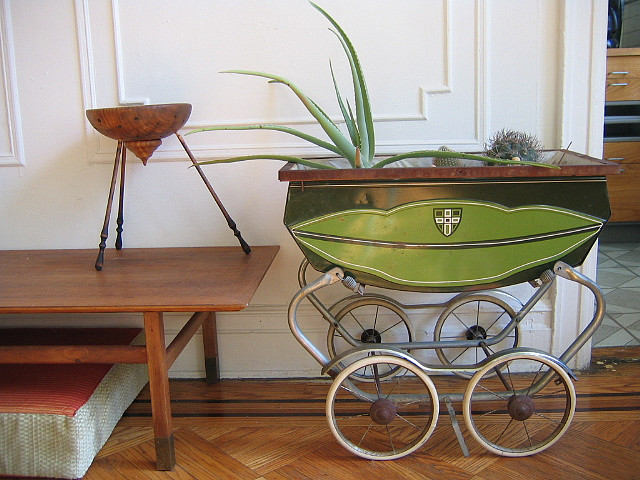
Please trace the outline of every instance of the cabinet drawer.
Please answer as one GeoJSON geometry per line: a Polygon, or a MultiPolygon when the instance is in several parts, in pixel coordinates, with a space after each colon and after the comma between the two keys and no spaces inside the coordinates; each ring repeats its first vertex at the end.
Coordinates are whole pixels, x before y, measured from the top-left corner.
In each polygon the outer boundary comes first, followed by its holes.
{"type": "Polygon", "coordinates": [[[610,161],[623,164],[635,163],[640,164],[640,142],[605,142],[604,147],[604,159],[610,161]]]}
{"type": "Polygon", "coordinates": [[[606,100],[609,101],[640,100],[640,56],[621,56],[619,57],[608,57],[607,62],[606,100]]]}
{"type": "Polygon", "coordinates": [[[640,164],[626,164],[621,175],[612,175],[607,178],[607,182],[612,213],[610,221],[615,222],[623,222],[640,221],[640,164]]]}

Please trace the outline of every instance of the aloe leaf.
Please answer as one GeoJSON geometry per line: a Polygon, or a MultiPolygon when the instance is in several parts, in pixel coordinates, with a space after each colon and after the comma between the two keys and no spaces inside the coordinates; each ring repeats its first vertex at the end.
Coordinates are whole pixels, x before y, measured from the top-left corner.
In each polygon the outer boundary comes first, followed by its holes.
{"type": "Polygon", "coordinates": [[[357,58],[353,56],[355,52],[348,42],[341,38],[336,31],[332,32],[337,35],[348,57],[351,68],[354,87],[354,93],[356,105],[356,114],[357,122],[361,136],[361,147],[365,161],[369,167],[373,160],[375,153],[375,143],[373,121],[366,85],[357,58]]]}
{"type": "Polygon", "coordinates": [[[360,137],[360,147],[364,164],[369,167],[375,153],[375,144],[374,135],[371,112],[365,105],[369,105],[365,85],[363,91],[363,82],[358,81],[354,60],[349,51],[348,46],[342,38],[338,36],[337,32],[332,32],[337,35],[348,57],[351,66],[354,89],[355,104],[356,112],[356,122],[358,126],[360,137]]]}
{"type": "Polygon", "coordinates": [[[350,141],[327,115],[307,96],[296,86],[288,80],[279,76],[262,72],[239,70],[229,70],[221,73],[233,73],[254,76],[263,77],[288,86],[298,97],[307,109],[318,122],[329,137],[339,150],[341,155],[348,159],[351,164],[355,159],[355,148],[350,141]]]}
{"type": "Polygon", "coordinates": [[[232,163],[250,160],[277,160],[286,162],[290,162],[307,166],[318,169],[336,169],[333,166],[319,163],[297,157],[282,155],[262,154],[264,155],[253,155],[241,156],[229,158],[198,162],[199,165],[217,164],[228,163],[232,163]]]}
{"type": "Polygon", "coordinates": [[[192,130],[186,133],[184,136],[205,131],[238,130],[268,130],[279,131],[293,135],[339,155],[343,154],[335,145],[303,132],[286,126],[266,124],[262,124],[258,125],[208,127],[192,130]]]}
{"type": "Polygon", "coordinates": [[[338,103],[344,119],[353,144],[356,147],[360,148],[360,139],[356,124],[355,123],[351,109],[347,110],[345,104],[341,95],[339,89],[331,62],[330,63],[330,69],[335,90],[338,103]]]}
{"type": "Polygon", "coordinates": [[[559,169],[559,166],[544,163],[513,160],[498,159],[484,156],[451,151],[433,150],[418,151],[410,152],[389,157],[373,165],[372,168],[380,168],[384,166],[398,161],[403,159],[412,158],[456,158],[483,161],[483,162],[512,165],[522,165],[535,166],[544,168],[559,169]]]}
{"type": "Polygon", "coordinates": [[[375,154],[375,142],[373,121],[368,93],[363,73],[355,50],[347,35],[337,22],[325,11],[320,7],[314,3],[310,2],[312,6],[318,10],[333,26],[336,30],[334,32],[338,37],[348,58],[350,65],[353,79],[356,105],[356,112],[358,127],[361,139],[361,149],[365,165],[371,165],[375,154]]]}

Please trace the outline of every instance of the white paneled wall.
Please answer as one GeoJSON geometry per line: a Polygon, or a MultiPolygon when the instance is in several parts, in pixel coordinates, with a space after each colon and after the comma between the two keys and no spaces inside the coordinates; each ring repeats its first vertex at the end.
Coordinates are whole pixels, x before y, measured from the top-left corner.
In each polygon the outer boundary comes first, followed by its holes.
{"type": "MultiPolygon", "coordinates": [[[[194,110],[186,128],[222,124],[281,123],[322,135],[288,89],[259,79],[219,73],[228,69],[254,69],[280,74],[294,81],[333,117],[339,118],[329,71],[330,58],[343,93],[349,93],[350,78],[343,51],[324,18],[303,0],[0,0],[1,41],[0,156],[0,249],[97,248],[116,144],[96,133],[84,118],[85,109],[139,103],[190,102],[194,110]]],[[[572,149],[600,156],[605,54],[606,0],[524,0],[317,0],[345,28],[358,50],[372,99],[379,153],[392,153],[444,145],[463,150],[479,150],[492,132],[507,126],[537,134],[548,149],[572,144],[572,149]]],[[[301,256],[281,222],[287,185],[277,182],[275,161],[205,167],[209,178],[249,244],[280,244],[281,251],[247,311],[218,315],[222,374],[236,377],[317,375],[320,370],[295,342],[286,327],[286,305],[296,290],[296,272],[301,256]]],[[[233,236],[175,139],[167,139],[146,167],[132,161],[127,165],[124,242],[126,247],[236,245],[233,236]]],[[[317,153],[317,149],[279,132],[211,132],[186,138],[198,159],[264,152],[301,155],[317,153]]],[[[540,306],[526,333],[538,347],[558,349],[589,316],[589,299],[561,286],[555,297],[540,306]],[[555,322],[556,312],[562,313],[562,322],[555,322]]],[[[200,376],[202,371],[199,336],[171,370],[175,376],[200,376]]],[[[57,316],[54,323],[140,323],[138,318],[57,316]]],[[[325,327],[310,306],[301,313],[313,336],[323,342],[325,327]]],[[[26,318],[2,317],[7,325],[39,324],[50,321],[31,315],[26,318]]],[[[425,332],[433,325],[433,314],[417,312],[415,320],[425,332]]],[[[168,316],[167,335],[175,334],[184,317],[168,316]]],[[[531,290],[527,285],[510,289],[524,299],[531,290]]],[[[591,259],[585,271],[593,275],[595,267],[591,259]]]]}

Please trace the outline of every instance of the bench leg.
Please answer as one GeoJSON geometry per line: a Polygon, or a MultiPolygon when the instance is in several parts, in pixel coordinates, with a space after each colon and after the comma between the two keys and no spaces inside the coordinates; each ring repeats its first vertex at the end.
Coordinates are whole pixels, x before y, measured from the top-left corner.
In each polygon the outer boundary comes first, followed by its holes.
{"type": "Polygon", "coordinates": [[[144,320],[151,401],[155,442],[157,470],[171,470],[176,463],[175,454],[170,399],[169,384],[164,331],[163,316],[161,312],[144,312],[144,320]]]}
{"type": "Polygon", "coordinates": [[[205,360],[206,382],[208,384],[217,383],[220,379],[219,360],[217,338],[217,329],[215,312],[210,312],[204,321],[202,327],[205,360]]]}

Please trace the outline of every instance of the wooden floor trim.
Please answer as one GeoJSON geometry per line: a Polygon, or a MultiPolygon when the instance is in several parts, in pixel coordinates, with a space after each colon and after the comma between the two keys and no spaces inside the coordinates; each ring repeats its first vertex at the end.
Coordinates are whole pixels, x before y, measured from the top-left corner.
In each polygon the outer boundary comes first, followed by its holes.
{"type": "MultiPolygon", "coordinates": [[[[150,408],[148,388],[144,390],[127,411],[85,476],[85,480],[114,480],[124,478],[182,480],[234,479],[243,480],[343,480],[358,478],[373,480],[406,479],[449,480],[546,480],[553,478],[568,480],[637,480],[640,464],[640,350],[596,349],[590,368],[578,373],[576,413],[569,429],[555,445],[533,456],[516,458],[500,457],[486,451],[472,438],[460,416],[459,421],[470,453],[470,457],[463,456],[444,408],[433,434],[422,448],[407,457],[393,461],[375,462],[359,458],[342,448],[333,437],[324,416],[324,404],[330,381],[317,379],[279,380],[222,380],[219,384],[208,385],[202,380],[174,380],[170,382],[177,464],[171,472],[156,472],[155,467],[153,431],[149,422],[150,408]]],[[[462,380],[452,377],[434,379],[438,391],[459,391],[462,380]]]]}

